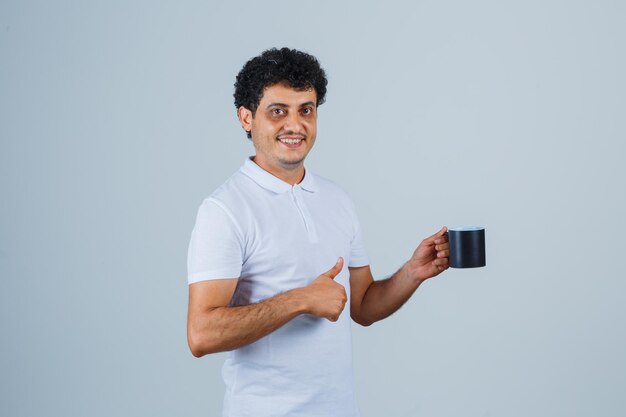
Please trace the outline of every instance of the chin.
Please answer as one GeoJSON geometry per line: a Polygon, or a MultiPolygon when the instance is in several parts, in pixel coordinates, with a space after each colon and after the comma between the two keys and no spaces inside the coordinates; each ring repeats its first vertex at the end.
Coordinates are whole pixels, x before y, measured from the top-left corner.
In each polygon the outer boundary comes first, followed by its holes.
{"type": "Polygon", "coordinates": [[[300,165],[304,162],[305,158],[306,157],[301,157],[303,158],[299,158],[279,159],[278,161],[281,165],[287,168],[292,167],[290,168],[294,168],[300,165]]]}

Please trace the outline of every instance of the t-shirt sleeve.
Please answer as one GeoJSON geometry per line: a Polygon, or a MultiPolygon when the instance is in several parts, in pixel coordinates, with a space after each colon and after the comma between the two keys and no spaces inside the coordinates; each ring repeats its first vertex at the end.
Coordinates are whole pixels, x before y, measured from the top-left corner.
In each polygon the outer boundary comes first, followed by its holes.
{"type": "Polygon", "coordinates": [[[204,200],[198,211],[194,228],[192,232],[189,246],[187,263],[188,271],[188,283],[191,284],[199,281],[232,278],[240,278],[243,260],[244,244],[243,236],[240,229],[235,220],[226,209],[217,201],[208,198],[204,200]]]}
{"type": "Polygon", "coordinates": [[[354,233],[353,238],[351,242],[351,252],[350,256],[349,267],[359,267],[369,265],[369,260],[366,249],[363,236],[357,214],[353,204],[351,201],[351,206],[352,212],[354,233]]]}

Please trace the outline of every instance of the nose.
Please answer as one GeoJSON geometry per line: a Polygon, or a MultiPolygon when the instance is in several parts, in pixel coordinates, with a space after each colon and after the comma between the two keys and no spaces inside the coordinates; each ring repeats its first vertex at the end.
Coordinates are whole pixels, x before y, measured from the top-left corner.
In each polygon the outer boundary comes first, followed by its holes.
{"type": "Polygon", "coordinates": [[[303,131],[301,121],[298,112],[289,112],[287,116],[284,120],[283,130],[287,132],[299,133],[303,131]]]}

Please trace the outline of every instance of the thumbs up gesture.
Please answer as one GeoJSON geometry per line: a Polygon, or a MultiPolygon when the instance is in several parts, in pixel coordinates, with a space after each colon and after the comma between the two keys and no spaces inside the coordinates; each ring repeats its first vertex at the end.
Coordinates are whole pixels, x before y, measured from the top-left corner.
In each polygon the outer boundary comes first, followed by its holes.
{"type": "Polygon", "coordinates": [[[305,288],[307,303],[307,313],[320,317],[322,317],[334,322],[337,321],[347,302],[347,297],[345,289],[342,285],[334,281],[334,278],[340,273],[343,268],[344,263],[343,258],[339,257],[338,261],[331,269],[317,277],[314,281],[305,288]]]}

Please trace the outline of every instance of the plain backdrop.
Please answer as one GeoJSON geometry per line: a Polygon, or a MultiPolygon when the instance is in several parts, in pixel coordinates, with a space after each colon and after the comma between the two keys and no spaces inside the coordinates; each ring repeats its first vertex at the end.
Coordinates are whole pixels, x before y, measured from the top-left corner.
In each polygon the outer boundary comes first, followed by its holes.
{"type": "Polygon", "coordinates": [[[398,313],[370,328],[353,327],[355,375],[363,417],[392,416],[622,416],[626,410],[625,235],[626,6],[621,1],[318,1],[314,2],[0,1],[0,416],[219,416],[224,392],[220,372],[225,353],[194,359],[186,345],[186,252],[199,203],[236,170],[253,150],[237,121],[232,99],[234,76],[248,59],[273,46],[296,47],[317,56],[330,77],[327,101],[320,109],[317,142],[306,166],[344,186],[356,203],[376,278],[388,277],[406,261],[420,241],[443,226],[481,225],[487,228],[487,268],[450,271],[425,283],[398,313]]]}

